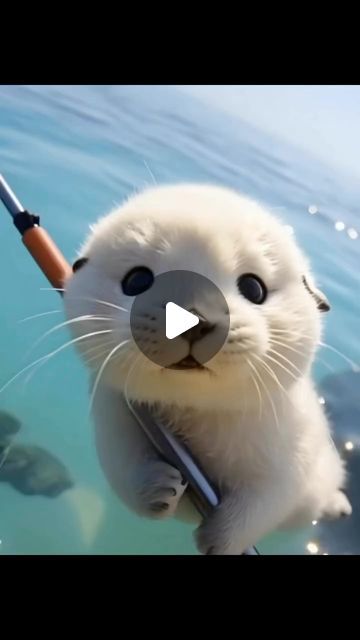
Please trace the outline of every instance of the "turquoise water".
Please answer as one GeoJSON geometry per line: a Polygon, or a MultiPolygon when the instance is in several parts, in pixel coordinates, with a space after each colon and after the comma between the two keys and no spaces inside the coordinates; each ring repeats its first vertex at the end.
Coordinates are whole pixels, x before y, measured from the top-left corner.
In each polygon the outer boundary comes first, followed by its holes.
{"type": "MultiPolygon", "coordinates": [[[[171,87],[4,87],[0,88],[0,169],[28,210],[36,212],[71,261],[90,224],[124,198],[152,181],[151,172],[158,183],[186,180],[207,181],[232,186],[264,202],[293,227],[302,246],[310,256],[320,284],[333,304],[328,318],[324,341],[359,364],[358,318],[360,309],[359,282],[359,215],[360,187],[297,150],[238,120],[233,120],[171,87]]],[[[68,349],[56,356],[28,380],[26,374],[15,381],[0,396],[0,410],[9,412],[23,422],[15,441],[24,445],[35,444],[54,454],[67,467],[75,485],[56,498],[24,495],[5,482],[0,482],[0,553],[169,554],[197,553],[192,541],[192,527],[174,522],[154,523],[136,518],[123,507],[106,484],[96,458],[90,422],[87,417],[88,398],[86,373],[73,351],[68,349]]],[[[0,265],[2,289],[0,351],[1,355],[0,386],[28,363],[69,339],[66,330],[51,336],[30,355],[26,355],[35,340],[64,317],[60,313],[19,323],[24,317],[62,308],[57,293],[42,290],[48,284],[25,251],[4,209],[0,216],[0,265]]],[[[259,544],[259,550],[268,553],[305,553],[308,540],[325,539],[323,550],[335,548],[337,553],[352,553],[357,551],[359,499],[355,477],[349,477],[355,512],[351,525],[335,524],[323,529],[314,528],[289,535],[275,535],[259,544]]],[[[344,414],[339,412],[336,428],[343,441],[350,438],[356,448],[345,455],[356,456],[360,441],[358,377],[343,378],[351,365],[329,349],[323,348],[315,367],[316,380],[327,389],[327,376],[336,374],[344,382],[342,398],[351,397],[352,405],[347,404],[347,425],[340,424],[344,414]]]]}

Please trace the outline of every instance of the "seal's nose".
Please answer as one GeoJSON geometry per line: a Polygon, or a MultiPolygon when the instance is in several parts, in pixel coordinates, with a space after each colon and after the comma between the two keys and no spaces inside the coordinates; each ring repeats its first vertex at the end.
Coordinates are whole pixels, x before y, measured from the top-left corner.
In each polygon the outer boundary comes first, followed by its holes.
{"type": "Polygon", "coordinates": [[[187,310],[199,318],[199,323],[184,333],[184,334],[181,336],[191,344],[200,340],[214,330],[215,324],[212,323],[199,314],[195,308],[187,310]]]}

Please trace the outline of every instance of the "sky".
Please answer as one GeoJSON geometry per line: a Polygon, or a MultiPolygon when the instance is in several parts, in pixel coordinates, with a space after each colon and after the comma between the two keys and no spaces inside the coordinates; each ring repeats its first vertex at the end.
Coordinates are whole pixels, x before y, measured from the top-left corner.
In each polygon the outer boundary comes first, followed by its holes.
{"type": "Polygon", "coordinates": [[[277,134],[285,140],[307,151],[332,167],[360,180],[360,85],[183,85],[177,87],[209,104],[240,118],[270,133],[277,134]]]}

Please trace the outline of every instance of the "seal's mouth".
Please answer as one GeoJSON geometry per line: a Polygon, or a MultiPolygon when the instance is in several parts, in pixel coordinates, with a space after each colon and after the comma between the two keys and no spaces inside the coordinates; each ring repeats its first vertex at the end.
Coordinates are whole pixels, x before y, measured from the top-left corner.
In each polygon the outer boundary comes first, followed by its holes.
{"type": "Polygon", "coordinates": [[[177,363],[175,363],[169,367],[170,369],[179,370],[187,370],[192,369],[205,370],[205,367],[196,360],[192,355],[188,355],[177,363]]]}

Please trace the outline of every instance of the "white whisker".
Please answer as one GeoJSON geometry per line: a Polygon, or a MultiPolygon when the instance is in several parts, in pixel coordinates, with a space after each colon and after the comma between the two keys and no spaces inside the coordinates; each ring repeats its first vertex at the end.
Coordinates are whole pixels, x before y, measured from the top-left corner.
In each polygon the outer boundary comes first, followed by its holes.
{"type": "Polygon", "coordinates": [[[284,342],[276,340],[275,341],[272,337],[270,340],[270,344],[276,344],[283,347],[288,349],[300,355],[303,355],[303,351],[299,350],[301,349],[296,349],[293,347],[284,342]]]}
{"type": "Polygon", "coordinates": [[[125,308],[109,302],[98,299],[92,298],[84,298],[80,297],[82,298],[76,298],[79,299],[84,300],[91,301],[113,308],[117,310],[123,311],[129,313],[129,310],[125,308]]]}
{"type": "Polygon", "coordinates": [[[91,413],[96,392],[102,375],[104,371],[112,356],[124,346],[130,342],[130,340],[124,340],[113,348],[105,359],[98,372],[94,383],[90,399],[89,406],[89,413],[91,413]]]}
{"type": "Polygon", "coordinates": [[[81,360],[85,366],[88,366],[89,364],[97,359],[101,358],[107,353],[110,348],[114,346],[114,338],[108,341],[101,342],[94,347],[86,351],[81,353],[81,360]],[[87,356],[91,353],[93,353],[96,351],[95,355],[88,358],[87,356]]]}
{"type": "Polygon", "coordinates": [[[304,335],[301,333],[300,335],[300,333],[293,330],[284,329],[280,329],[272,328],[270,332],[270,333],[275,334],[287,334],[292,336],[296,335],[297,336],[304,335]]]}
{"type": "MultiPolygon", "coordinates": [[[[85,360],[83,360],[85,366],[89,366],[91,362],[95,362],[102,358],[108,353],[108,349],[110,345],[108,345],[108,347],[103,349],[100,352],[85,360]]],[[[113,341],[112,340],[111,345],[113,345],[113,341]]]]}
{"type": "Polygon", "coordinates": [[[297,376],[280,362],[271,356],[267,352],[264,359],[268,359],[275,363],[275,364],[281,368],[296,381],[300,378],[297,376]]]}
{"type": "MultiPolygon", "coordinates": [[[[296,349],[281,341],[280,341],[272,339],[270,341],[271,344],[275,344],[282,347],[287,349],[302,356],[303,352],[297,349],[296,349]]],[[[335,369],[328,364],[324,359],[317,355],[315,360],[319,360],[325,367],[327,367],[330,371],[335,372],[335,369]]]]}
{"type": "MultiPolygon", "coordinates": [[[[129,310],[123,307],[121,307],[113,303],[94,298],[88,297],[69,296],[67,299],[77,300],[81,300],[95,302],[108,306],[112,308],[126,312],[129,312],[129,310]]],[[[45,291],[61,291],[65,292],[66,290],[65,289],[43,288],[40,290],[45,291]]]]}
{"type": "Polygon", "coordinates": [[[255,355],[256,359],[258,360],[260,365],[269,373],[276,383],[285,396],[286,396],[292,405],[294,406],[290,396],[286,389],[283,386],[280,382],[278,378],[272,368],[262,359],[258,356],[255,355]]]}
{"type": "Polygon", "coordinates": [[[135,368],[140,359],[142,354],[139,354],[131,366],[129,370],[125,381],[124,390],[124,396],[127,404],[132,413],[135,415],[134,411],[130,402],[128,395],[128,390],[129,382],[131,374],[135,368]]]}
{"type": "Polygon", "coordinates": [[[42,361],[36,365],[32,368],[30,372],[26,377],[23,384],[23,391],[27,385],[28,385],[30,381],[36,374],[41,368],[44,363],[44,361],[42,361]]]}
{"type": "Polygon", "coordinates": [[[81,357],[83,358],[97,350],[101,348],[109,347],[109,346],[114,344],[114,340],[112,339],[108,341],[101,341],[100,344],[98,344],[85,351],[82,352],[81,357]]]}
{"type": "MultiPolygon", "coordinates": [[[[343,359],[347,364],[349,364],[354,372],[359,372],[360,368],[358,364],[353,361],[340,351],[327,343],[323,342],[320,339],[317,344],[332,351],[337,355],[343,359]]],[[[302,334],[298,334],[297,338],[301,340],[302,338],[311,340],[314,338],[307,334],[300,333],[302,334]]],[[[289,335],[293,335],[293,332],[282,330],[283,334],[287,333],[289,335]]],[[[275,330],[271,330],[274,332],[275,330]]]]}
{"type": "Polygon", "coordinates": [[[46,312],[37,314],[18,320],[18,323],[23,323],[28,321],[34,319],[50,315],[60,313],[62,313],[62,310],[53,310],[46,312]]]}
{"type": "Polygon", "coordinates": [[[130,348],[129,350],[128,348],[127,353],[124,354],[120,353],[115,354],[114,361],[115,362],[119,357],[123,358],[123,366],[125,367],[130,359],[131,359],[131,356],[134,355],[130,348]]]}
{"type": "Polygon", "coordinates": [[[25,367],[0,388],[0,394],[14,381],[21,375],[37,364],[43,361],[45,362],[67,347],[80,341],[90,337],[98,335],[107,333],[111,333],[111,330],[101,330],[103,331],[92,332],[79,337],[66,343],[52,352],[41,357],[25,367]]]}
{"type": "Polygon", "coordinates": [[[346,363],[347,362],[349,364],[354,372],[358,372],[360,371],[360,367],[353,361],[347,357],[341,352],[335,348],[328,344],[323,342],[319,341],[319,344],[323,347],[327,348],[332,351],[340,357],[342,357],[346,363]]]}
{"type": "Polygon", "coordinates": [[[88,314],[88,315],[79,316],[70,320],[65,321],[53,327],[47,331],[36,341],[32,347],[33,350],[39,344],[47,337],[56,331],[69,325],[90,320],[97,321],[114,321],[110,316],[97,316],[88,314]]]}
{"type": "Polygon", "coordinates": [[[293,367],[295,371],[297,371],[300,376],[304,375],[303,374],[303,372],[298,369],[294,363],[280,353],[274,349],[270,349],[269,352],[269,353],[273,353],[273,354],[278,356],[281,358],[291,366],[293,367]]]}
{"type": "Polygon", "coordinates": [[[146,168],[149,173],[149,174],[152,179],[154,184],[157,185],[156,179],[155,179],[154,175],[150,169],[150,166],[149,168],[148,164],[144,158],[143,161],[143,162],[146,168]]]}
{"type": "MultiPolygon", "coordinates": [[[[261,420],[262,414],[262,398],[259,386],[256,380],[252,374],[251,373],[251,378],[257,391],[258,396],[259,400],[259,420],[261,420]]],[[[253,371],[255,367],[255,366],[247,357],[245,357],[246,361],[251,368],[253,371]]]]}
{"type": "Polygon", "coordinates": [[[262,377],[256,369],[255,369],[259,382],[261,383],[264,388],[266,394],[270,403],[276,423],[278,430],[280,427],[278,417],[272,397],[262,377]]]}

